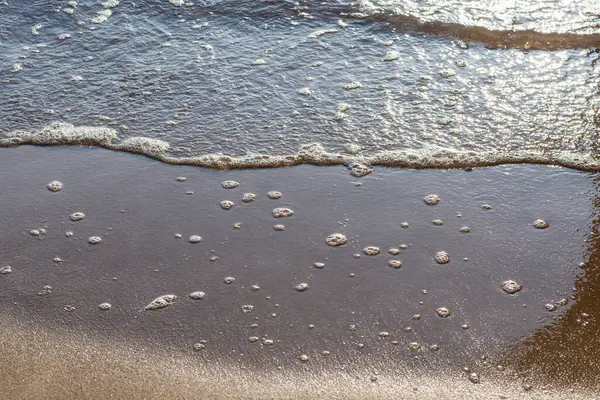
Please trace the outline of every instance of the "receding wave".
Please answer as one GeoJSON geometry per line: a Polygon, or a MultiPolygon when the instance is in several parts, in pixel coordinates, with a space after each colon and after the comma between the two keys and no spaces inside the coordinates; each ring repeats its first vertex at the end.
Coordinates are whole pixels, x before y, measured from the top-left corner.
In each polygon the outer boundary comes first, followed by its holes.
{"type": "Polygon", "coordinates": [[[305,164],[325,166],[330,165],[346,165],[356,177],[365,175],[371,172],[373,166],[385,166],[418,169],[449,169],[491,166],[505,164],[537,164],[561,166],[586,171],[600,172],[600,160],[588,154],[562,150],[541,152],[531,151],[462,151],[434,148],[411,150],[386,150],[368,154],[333,153],[327,151],[320,143],[310,143],[299,146],[298,151],[287,155],[252,154],[236,156],[220,154],[208,154],[186,157],[177,157],[169,154],[170,144],[164,140],[142,137],[130,137],[119,141],[116,131],[110,127],[76,126],[66,123],[53,123],[35,132],[15,131],[0,138],[0,147],[13,147],[23,145],[57,146],[74,145],[85,145],[140,154],[171,164],[199,166],[214,169],[277,168],[305,164]]]}
{"type": "Polygon", "coordinates": [[[567,32],[543,32],[533,29],[509,30],[493,29],[482,26],[472,26],[451,22],[424,20],[419,15],[404,14],[397,10],[374,6],[368,2],[361,2],[358,10],[342,13],[348,19],[363,19],[386,24],[395,29],[399,30],[460,39],[466,42],[475,42],[484,44],[489,48],[516,48],[528,50],[555,50],[585,48],[595,48],[600,47],[600,34],[596,33],[583,34],[567,32]]]}

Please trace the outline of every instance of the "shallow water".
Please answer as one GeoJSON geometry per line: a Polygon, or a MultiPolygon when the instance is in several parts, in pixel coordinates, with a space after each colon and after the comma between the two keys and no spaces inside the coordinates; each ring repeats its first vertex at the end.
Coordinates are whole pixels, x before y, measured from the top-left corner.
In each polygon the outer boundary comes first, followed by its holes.
{"type": "MultiPolygon", "coordinates": [[[[121,2],[106,21],[98,25],[91,20],[104,7],[100,3],[81,1],[70,16],[61,11],[69,6],[63,1],[19,3],[11,0],[0,7],[0,50],[4,56],[0,77],[2,87],[0,131],[37,130],[54,121],[115,128],[121,139],[140,135],[170,142],[169,155],[179,157],[218,153],[238,156],[250,153],[295,154],[303,143],[319,142],[330,152],[342,152],[349,142],[362,146],[366,154],[394,150],[418,151],[414,166],[437,166],[429,158],[441,149],[462,154],[448,157],[444,167],[506,162],[508,152],[519,162],[534,161],[597,169],[596,152],[597,66],[594,4],[581,2],[493,3],[487,8],[475,8],[470,2],[398,3],[301,2],[199,2],[178,8],[165,1],[121,2]],[[538,31],[542,42],[566,43],[564,49],[549,51],[497,47],[499,43],[479,43],[477,33],[470,45],[457,39],[466,32],[488,29],[500,41],[513,26],[538,31]],[[399,53],[398,61],[381,61],[390,50],[399,53]],[[562,35],[575,34],[580,40],[573,44],[562,35]],[[435,19],[440,24],[433,28],[419,25],[435,19]],[[354,81],[362,85],[350,91],[343,87],[354,81]],[[406,27],[407,16],[418,23],[406,27]],[[71,37],[59,41],[58,36],[67,32],[71,37]],[[251,64],[261,58],[265,65],[251,64]],[[558,32],[559,37],[542,36],[558,32]]],[[[407,154],[387,154],[385,164],[406,164],[407,154]]]]}
{"type": "Polygon", "coordinates": [[[539,394],[543,388],[597,390],[597,296],[595,226],[597,222],[595,175],[561,168],[521,165],[462,171],[420,171],[385,169],[358,182],[341,167],[302,166],[291,169],[220,171],[169,165],[135,156],[101,150],[26,147],[3,150],[0,202],[12,205],[3,211],[3,263],[11,266],[12,272],[0,276],[1,314],[29,323],[47,326],[42,330],[70,329],[75,338],[82,333],[105,340],[193,358],[204,367],[218,365],[226,370],[244,368],[295,374],[355,374],[362,380],[393,374],[407,378],[413,374],[455,373],[470,385],[464,366],[490,384],[508,379],[519,385],[531,383],[539,394]],[[162,309],[143,310],[153,299],[166,294],[178,296],[172,304],[162,309]],[[350,242],[342,247],[328,247],[325,238],[336,231],[345,234],[350,242]],[[523,289],[513,296],[502,291],[502,282],[510,279],[523,284],[523,289]],[[291,217],[273,218],[273,208],[286,206],[295,212],[291,217]],[[441,265],[433,259],[439,250],[450,254],[450,263],[441,265]],[[45,185],[56,178],[64,184],[60,192],[50,192],[45,185]],[[435,206],[426,205],[422,198],[435,192],[442,200],[435,206]],[[362,252],[366,246],[379,246],[381,253],[370,257],[362,252]],[[532,225],[539,217],[549,221],[550,227],[538,230],[532,225]],[[221,186],[225,180],[236,180],[240,186],[228,190],[221,186]],[[231,210],[223,210],[219,203],[227,198],[236,204],[231,210]],[[446,306],[452,315],[442,319],[435,310],[446,306]],[[568,335],[559,347],[552,345],[555,335],[568,335]],[[202,300],[189,299],[188,294],[198,291],[206,293],[202,300]],[[283,193],[280,199],[270,199],[266,194],[274,189],[283,193]],[[243,193],[256,193],[255,201],[242,202],[243,193]],[[387,265],[392,258],[402,260],[399,270],[387,265]],[[193,351],[193,344],[207,340],[201,353],[193,351]],[[84,212],[84,219],[72,221],[73,212],[84,212]],[[97,245],[87,242],[92,235],[103,238],[97,245]],[[299,283],[308,283],[305,293],[294,289],[299,283]],[[203,237],[199,244],[188,241],[193,234],[203,237]],[[31,229],[47,230],[39,236],[31,236],[31,229]],[[108,312],[98,307],[107,301],[112,307],[108,312]],[[388,254],[389,248],[401,249],[398,256],[388,254]],[[297,359],[301,354],[310,356],[306,364],[297,359]],[[273,229],[274,224],[284,224],[284,232],[273,229]],[[420,350],[409,350],[412,342],[420,344],[420,350]],[[556,311],[547,311],[546,304],[556,305],[556,311]]]}

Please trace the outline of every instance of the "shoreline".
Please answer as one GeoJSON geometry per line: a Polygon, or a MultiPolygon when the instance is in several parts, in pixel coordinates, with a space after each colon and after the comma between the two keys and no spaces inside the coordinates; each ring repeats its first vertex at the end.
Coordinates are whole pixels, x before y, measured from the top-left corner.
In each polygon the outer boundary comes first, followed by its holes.
{"type": "Polygon", "coordinates": [[[93,126],[76,126],[66,123],[53,123],[35,132],[13,132],[0,139],[0,148],[13,148],[27,145],[44,146],[87,146],[142,155],[171,165],[194,166],[220,170],[277,168],[301,165],[329,166],[342,165],[346,166],[354,176],[359,177],[370,174],[374,166],[414,169],[459,169],[524,164],[558,166],[586,172],[600,172],[600,160],[582,153],[567,151],[558,151],[554,153],[530,151],[459,151],[436,148],[413,150],[389,150],[363,155],[359,146],[352,150],[353,154],[330,153],[320,143],[308,143],[300,146],[297,153],[285,155],[251,154],[243,156],[232,156],[221,154],[208,154],[195,156],[177,157],[169,155],[170,144],[164,140],[136,136],[126,138],[117,144],[118,134],[113,128],[93,126]]]}

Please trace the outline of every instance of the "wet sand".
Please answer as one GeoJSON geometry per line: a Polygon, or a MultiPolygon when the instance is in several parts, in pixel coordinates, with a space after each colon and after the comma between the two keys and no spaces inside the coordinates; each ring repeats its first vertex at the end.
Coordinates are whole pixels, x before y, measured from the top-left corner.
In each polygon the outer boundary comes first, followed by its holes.
{"type": "Polygon", "coordinates": [[[0,276],[0,331],[2,390],[13,398],[89,398],[108,397],[145,398],[210,396],[216,398],[490,398],[490,394],[512,398],[594,398],[598,390],[598,335],[597,222],[597,175],[560,168],[526,165],[446,171],[377,168],[372,175],[356,179],[343,167],[299,166],[285,169],[222,171],[164,164],[141,156],[86,148],[44,148],[28,146],[1,150],[2,255],[0,268],[10,264],[12,272],[0,276]],[[168,294],[178,296],[171,306],[151,311],[143,310],[155,297],[168,294]],[[350,243],[330,248],[324,240],[335,231],[345,234],[350,243]],[[508,279],[523,283],[523,289],[513,296],[502,291],[502,283],[508,279]],[[273,218],[273,210],[279,206],[294,210],[291,217],[273,218]],[[433,257],[441,250],[451,255],[449,264],[437,264],[433,257]],[[60,192],[51,192],[45,186],[56,179],[65,185],[60,192]],[[366,256],[362,250],[369,245],[381,248],[377,256],[366,256]],[[436,193],[442,201],[431,207],[422,199],[436,193]],[[550,227],[538,230],[532,225],[539,218],[549,221],[550,227]],[[206,294],[202,300],[191,300],[187,295],[200,290],[206,294]],[[225,179],[240,182],[235,189],[223,189],[225,179]],[[452,313],[444,319],[436,311],[443,306],[452,313]],[[268,191],[281,191],[281,199],[269,199],[268,191]],[[244,193],[257,194],[254,201],[242,202],[244,193]],[[389,260],[402,260],[402,268],[390,268],[389,260]],[[223,200],[235,202],[229,211],[220,207],[223,200]],[[84,212],[83,220],[71,221],[70,214],[84,212]],[[103,239],[98,245],[87,242],[93,235],[103,239]],[[192,234],[202,236],[200,243],[189,243],[192,234]],[[294,290],[299,283],[308,283],[307,291],[294,290]],[[101,303],[111,303],[111,310],[100,310],[101,303]],[[390,247],[400,250],[398,255],[387,254],[390,247]],[[47,230],[33,237],[30,230],[47,230]],[[547,312],[547,303],[557,308],[547,312]],[[195,352],[196,343],[205,347],[195,352]]]}

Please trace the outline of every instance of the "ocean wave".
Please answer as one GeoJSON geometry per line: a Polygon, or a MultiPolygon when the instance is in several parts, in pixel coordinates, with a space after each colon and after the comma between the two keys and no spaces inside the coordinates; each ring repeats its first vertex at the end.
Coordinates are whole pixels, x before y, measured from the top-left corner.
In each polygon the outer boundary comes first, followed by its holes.
{"type": "Polygon", "coordinates": [[[414,169],[453,169],[492,166],[506,164],[536,164],[560,166],[585,171],[600,172],[600,160],[589,154],[560,150],[542,152],[534,151],[462,151],[445,149],[437,147],[415,150],[383,150],[368,154],[351,154],[328,152],[320,143],[309,143],[300,145],[297,152],[286,155],[250,154],[235,156],[220,154],[206,154],[184,157],[177,157],[169,154],[170,146],[166,141],[143,137],[132,137],[119,141],[117,133],[114,129],[106,127],[84,126],[75,126],[71,124],[55,122],[35,132],[15,131],[0,138],[0,147],[14,147],[24,145],[57,146],[82,145],[98,147],[144,155],[166,163],[177,165],[189,165],[221,170],[234,169],[269,168],[285,167],[303,164],[309,164],[321,166],[344,165],[356,176],[363,176],[371,172],[373,166],[400,167],[414,169]]]}

